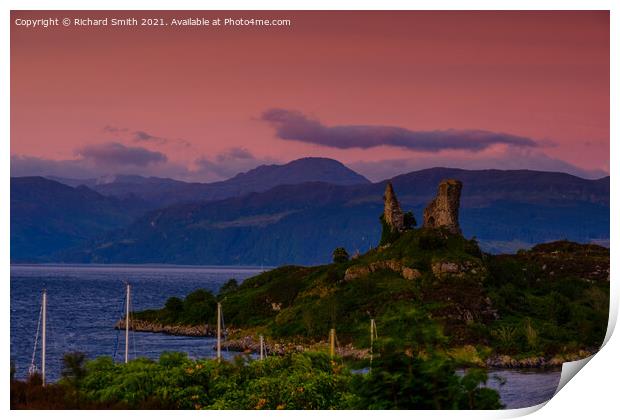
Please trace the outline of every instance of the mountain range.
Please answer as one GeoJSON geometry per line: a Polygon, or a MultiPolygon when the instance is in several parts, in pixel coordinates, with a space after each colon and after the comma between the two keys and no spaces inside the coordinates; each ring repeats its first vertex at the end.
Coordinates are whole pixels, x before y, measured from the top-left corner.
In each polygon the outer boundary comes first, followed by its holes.
{"type": "Polygon", "coordinates": [[[209,183],[188,183],[167,178],[149,177],[143,177],[135,175],[118,175],[106,176],[96,179],[79,180],[62,178],[49,178],[71,186],[84,185],[103,195],[121,198],[138,198],[154,208],[182,202],[201,201],[212,201],[239,196],[251,192],[263,192],[280,185],[291,184],[298,184],[306,182],[323,182],[340,185],[370,184],[369,180],[335,160],[322,158],[302,158],[283,165],[262,165],[245,173],[241,173],[225,181],[209,183]]]}
{"type": "MultiPolygon", "coordinates": [[[[329,261],[333,248],[344,245],[351,253],[367,251],[378,243],[380,233],[377,219],[382,212],[385,181],[373,183],[335,160],[321,158],[305,158],[282,165],[265,165],[216,184],[187,183],[171,179],[116,176],[98,180],[74,180],[28,177],[11,179],[11,258],[13,262],[167,263],[183,264],[315,264],[329,261]]],[[[391,180],[403,208],[412,211],[420,223],[423,209],[436,193],[438,183],[445,178],[457,178],[463,182],[460,219],[463,232],[467,237],[476,236],[485,251],[494,252],[512,251],[541,242],[559,239],[609,244],[609,177],[589,181],[569,174],[523,170],[468,170],[444,168],[433,168],[400,175],[391,180]]]]}

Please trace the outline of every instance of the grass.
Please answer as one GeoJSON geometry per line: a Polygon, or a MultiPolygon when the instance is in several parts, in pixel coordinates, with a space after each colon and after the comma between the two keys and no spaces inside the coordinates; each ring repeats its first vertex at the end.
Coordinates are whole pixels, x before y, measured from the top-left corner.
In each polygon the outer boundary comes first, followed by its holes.
{"type": "Polygon", "coordinates": [[[477,364],[491,352],[521,357],[534,355],[545,356],[597,348],[603,340],[607,323],[609,295],[609,285],[606,280],[609,264],[609,250],[593,245],[572,244],[565,241],[541,245],[514,255],[483,255],[475,241],[437,229],[415,229],[404,233],[388,245],[377,248],[352,260],[314,267],[284,266],[248,279],[240,285],[222,290],[218,297],[187,298],[159,310],[139,312],[136,317],[188,323],[212,322],[216,299],[222,301],[228,326],[259,332],[271,339],[310,343],[325,340],[330,328],[336,328],[340,344],[350,343],[359,348],[369,347],[369,319],[376,319],[379,336],[391,340],[402,348],[418,351],[439,346],[465,364],[477,364]],[[346,282],[344,273],[351,267],[368,267],[380,262],[386,267],[346,282]],[[400,273],[389,268],[387,263],[418,269],[422,276],[414,280],[406,280],[400,273]],[[457,273],[434,273],[443,263],[458,267],[457,273]]]}

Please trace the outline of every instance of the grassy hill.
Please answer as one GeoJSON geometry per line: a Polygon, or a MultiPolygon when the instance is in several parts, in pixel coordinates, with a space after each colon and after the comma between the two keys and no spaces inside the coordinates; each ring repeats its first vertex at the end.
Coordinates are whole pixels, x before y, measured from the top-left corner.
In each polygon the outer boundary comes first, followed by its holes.
{"type": "MultiPolygon", "coordinates": [[[[262,334],[273,340],[310,344],[326,339],[329,329],[336,328],[339,344],[365,348],[369,346],[369,320],[375,318],[380,338],[401,348],[417,351],[439,347],[468,363],[477,363],[495,354],[509,355],[520,358],[552,357],[596,349],[602,342],[606,330],[609,298],[609,250],[595,245],[584,245],[563,241],[541,245],[514,255],[490,255],[482,253],[475,241],[437,229],[415,229],[406,232],[389,245],[377,248],[349,261],[313,267],[284,266],[248,279],[238,286],[229,283],[217,298],[223,305],[227,326],[243,330],[237,335],[262,334]]],[[[160,310],[137,313],[136,317],[161,322],[200,323],[213,321],[214,311],[203,311],[200,318],[188,316],[196,303],[179,301],[160,310]]],[[[205,296],[203,304],[213,305],[214,297],[205,296]]]]}

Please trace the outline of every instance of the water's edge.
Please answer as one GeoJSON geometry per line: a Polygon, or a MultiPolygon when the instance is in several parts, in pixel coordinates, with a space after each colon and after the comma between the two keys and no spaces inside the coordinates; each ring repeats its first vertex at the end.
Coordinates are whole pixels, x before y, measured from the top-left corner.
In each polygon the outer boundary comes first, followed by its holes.
{"type": "MultiPolygon", "coordinates": [[[[89,359],[110,355],[120,362],[124,348],[124,334],[114,328],[115,323],[122,318],[125,282],[132,283],[132,311],[161,307],[170,296],[182,297],[200,287],[215,292],[231,277],[241,281],[262,271],[255,267],[223,267],[116,265],[42,265],[20,264],[11,266],[11,320],[10,329],[11,359],[15,366],[17,378],[23,379],[27,376],[33,352],[42,288],[48,291],[48,339],[47,366],[48,378],[52,383],[60,377],[62,355],[71,351],[84,352],[89,359]]],[[[497,389],[507,409],[532,406],[549,400],[555,392],[561,372],[553,370],[524,371],[513,369],[490,369],[488,386],[497,389]]],[[[207,336],[191,336],[132,331],[130,335],[130,358],[147,357],[156,360],[163,351],[182,351],[192,358],[215,358],[215,338],[207,336]]],[[[224,358],[234,358],[239,352],[223,351],[224,358]]],[[[40,347],[35,355],[35,363],[40,359],[40,347]]],[[[234,343],[230,342],[228,350],[234,350],[234,343]]]]}

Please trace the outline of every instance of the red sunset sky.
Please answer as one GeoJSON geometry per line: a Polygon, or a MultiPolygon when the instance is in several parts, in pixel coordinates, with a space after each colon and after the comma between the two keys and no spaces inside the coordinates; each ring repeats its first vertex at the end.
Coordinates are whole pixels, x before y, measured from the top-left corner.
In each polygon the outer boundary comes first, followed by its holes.
{"type": "Polygon", "coordinates": [[[435,166],[481,168],[558,170],[592,178],[609,174],[609,13],[599,12],[216,12],[13,12],[11,34],[11,147],[13,176],[33,174],[84,177],[123,172],[204,181],[222,179],[264,163],[281,163],[304,156],[321,156],[337,159],[376,181],[400,173],[435,166]],[[14,24],[17,18],[80,16],[101,17],[224,17],[235,16],[292,19],[291,27],[67,28],[27,29],[14,24]]]}

